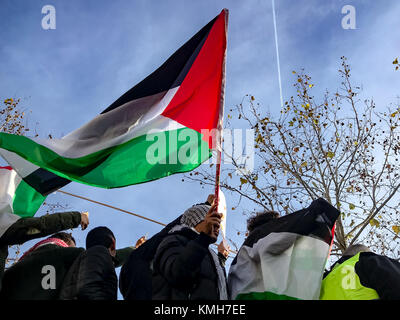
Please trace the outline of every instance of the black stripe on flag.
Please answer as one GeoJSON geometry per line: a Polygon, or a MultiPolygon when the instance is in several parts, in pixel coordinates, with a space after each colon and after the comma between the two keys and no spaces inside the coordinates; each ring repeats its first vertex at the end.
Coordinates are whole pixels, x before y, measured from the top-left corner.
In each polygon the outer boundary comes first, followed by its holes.
{"type": "Polygon", "coordinates": [[[40,168],[23,178],[23,180],[40,193],[44,196],[46,196],[51,193],[64,186],[71,182],[70,180],[60,177],[53,173],[44,169],[40,168]]]}
{"type": "Polygon", "coordinates": [[[300,210],[288,215],[270,221],[258,227],[251,232],[245,241],[243,245],[251,247],[260,239],[265,237],[271,233],[287,232],[301,235],[314,237],[326,242],[326,243],[330,245],[332,238],[331,232],[334,224],[340,213],[339,211],[325,200],[321,198],[320,199],[314,200],[308,208],[300,210]]]}
{"type": "Polygon", "coordinates": [[[100,114],[103,114],[116,108],[130,101],[163,92],[181,85],[203,45],[217,17],[212,20],[197,33],[171,56],[155,71],[120,97],[100,114]]]}
{"type": "MultiPolygon", "coordinates": [[[[39,168],[27,176],[22,179],[36,190],[45,196],[68,184],[71,180],[66,179],[55,174],[42,168],[39,168]]],[[[93,163],[85,167],[77,168],[66,168],[71,172],[77,175],[82,176],[89,172],[107,159],[111,155],[109,154],[104,157],[93,163]]]]}

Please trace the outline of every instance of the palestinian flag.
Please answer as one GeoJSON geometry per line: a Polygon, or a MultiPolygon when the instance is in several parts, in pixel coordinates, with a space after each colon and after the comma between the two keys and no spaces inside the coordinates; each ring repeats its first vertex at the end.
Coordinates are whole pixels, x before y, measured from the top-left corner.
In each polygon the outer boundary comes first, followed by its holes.
{"type": "Polygon", "coordinates": [[[50,139],[30,138],[0,132],[0,153],[13,168],[35,189],[45,188],[44,192],[50,192],[65,184],[70,180],[105,188],[115,188],[155,180],[175,173],[193,170],[210,157],[215,146],[212,130],[219,128],[220,115],[223,109],[227,24],[228,12],[225,8],[222,12],[199,31],[155,71],[119,98],[91,121],[60,139],[50,139]],[[47,187],[46,180],[52,180],[52,185],[47,187]]]}
{"type": "Polygon", "coordinates": [[[332,235],[332,228],[339,215],[339,211],[322,198],[312,202],[309,208],[272,220],[258,227],[251,232],[240,249],[231,266],[228,278],[229,287],[232,299],[255,300],[318,300],[320,296],[320,289],[325,266],[328,258],[332,235]]]}
{"type": "Polygon", "coordinates": [[[8,167],[0,167],[0,238],[8,228],[21,217],[32,217],[42,204],[46,197],[39,193],[22,179],[11,167],[7,166],[8,167]]]}

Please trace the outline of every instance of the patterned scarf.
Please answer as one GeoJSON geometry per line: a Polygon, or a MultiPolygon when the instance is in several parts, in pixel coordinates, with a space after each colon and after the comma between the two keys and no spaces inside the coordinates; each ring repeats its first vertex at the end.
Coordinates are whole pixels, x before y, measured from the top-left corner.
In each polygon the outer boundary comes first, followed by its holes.
{"type": "Polygon", "coordinates": [[[41,241],[37,243],[31,248],[24,253],[19,260],[20,261],[28,254],[32,252],[38,248],[45,245],[50,244],[51,244],[63,247],[69,247],[69,245],[67,243],[60,239],[56,238],[48,238],[46,239],[41,241]]]}

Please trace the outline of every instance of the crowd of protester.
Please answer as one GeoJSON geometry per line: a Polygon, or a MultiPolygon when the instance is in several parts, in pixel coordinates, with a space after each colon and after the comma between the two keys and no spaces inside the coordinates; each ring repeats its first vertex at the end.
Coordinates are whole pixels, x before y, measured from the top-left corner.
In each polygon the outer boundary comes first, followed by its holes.
{"type": "MultiPolygon", "coordinates": [[[[72,235],[63,231],[81,226],[82,231],[89,226],[88,212],[69,212],[57,213],[36,218],[21,218],[9,228],[0,239],[0,300],[118,300],[118,287],[124,299],[129,300],[228,300],[236,298],[231,295],[232,282],[238,279],[229,279],[229,274],[226,270],[226,261],[231,249],[224,239],[215,247],[219,234],[222,215],[217,211],[211,194],[206,202],[194,205],[156,234],[149,239],[142,237],[138,240],[135,246],[117,249],[116,237],[110,229],[104,226],[94,228],[88,232],[86,239],[86,248],[78,248],[72,235]],[[8,247],[39,238],[44,238],[23,254],[15,264],[5,270],[5,264],[8,254],[8,247]],[[118,280],[115,268],[122,266],[118,280]]],[[[320,277],[320,300],[400,299],[400,263],[396,260],[374,253],[367,247],[361,244],[357,244],[348,247],[341,258],[320,277]],[[355,281],[352,285],[347,285],[349,277],[355,281]]],[[[271,227],[271,223],[283,218],[275,211],[263,211],[252,216],[247,221],[248,239],[258,233],[271,227]]],[[[276,254],[285,254],[285,250],[276,254]]]]}

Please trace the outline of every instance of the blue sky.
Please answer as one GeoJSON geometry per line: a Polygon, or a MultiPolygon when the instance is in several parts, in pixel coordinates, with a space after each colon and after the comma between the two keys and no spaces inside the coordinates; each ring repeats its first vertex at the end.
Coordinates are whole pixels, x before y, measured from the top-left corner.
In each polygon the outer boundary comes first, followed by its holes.
{"type": "MultiPolygon", "coordinates": [[[[243,96],[249,93],[255,96],[262,106],[273,111],[278,109],[280,104],[271,0],[249,0],[243,1],[221,0],[186,1],[170,0],[159,1],[151,0],[136,1],[62,0],[2,0],[0,4],[0,99],[21,97],[21,106],[33,112],[29,116],[30,127],[36,127],[40,136],[45,137],[50,133],[55,137],[61,137],[84,124],[103,110],[122,94],[157,68],[177,49],[226,6],[229,10],[226,93],[226,109],[240,102],[243,96]],[[49,4],[56,8],[56,30],[42,30],[42,7],[49,4]]],[[[285,99],[291,97],[294,78],[291,71],[303,68],[311,75],[319,90],[337,87],[337,72],[341,56],[347,56],[352,67],[354,80],[362,85],[367,96],[375,99],[379,108],[384,108],[400,94],[398,73],[394,72],[392,60],[400,55],[400,43],[399,26],[400,2],[395,0],[375,1],[275,0],[283,93],[285,99]],[[356,30],[344,30],[341,25],[343,16],[341,12],[343,5],[353,5],[356,10],[356,30]]],[[[213,191],[194,183],[181,182],[182,175],[178,174],[154,182],[112,190],[96,188],[76,183],[69,184],[64,190],[110,204],[167,223],[172,220],[193,204],[204,200],[213,191]]],[[[72,210],[90,211],[90,229],[105,224],[114,231],[119,247],[133,245],[139,237],[145,234],[152,235],[160,230],[159,225],[58,193],[48,196],[48,202],[68,204],[72,210]]],[[[227,234],[241,244],[242,238],[236,236],[236,229],[243,230],[246,218],[237,211],[228,211],[227,234]]],[[[82,247],[87,232],[77,229],[72,233],[82,247]]],[[[228,209],[230,203],[236,201],[236,197],[227,193],[228,209]]],[[[23,252],[36,242],[31,240],[22,247],[23,252]]],[[[244,209],[249,210],[257,209],[245,202],[244,209]]],[[[43,208],[37,215],[44,214],[43,208]]]]}

